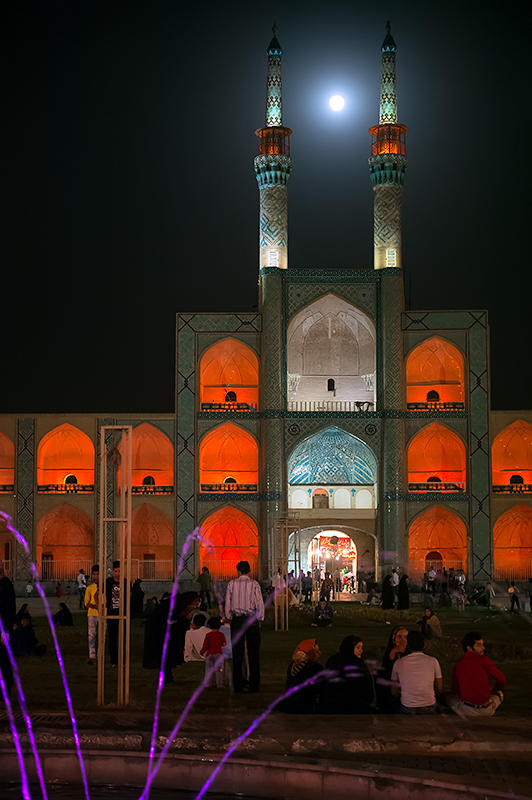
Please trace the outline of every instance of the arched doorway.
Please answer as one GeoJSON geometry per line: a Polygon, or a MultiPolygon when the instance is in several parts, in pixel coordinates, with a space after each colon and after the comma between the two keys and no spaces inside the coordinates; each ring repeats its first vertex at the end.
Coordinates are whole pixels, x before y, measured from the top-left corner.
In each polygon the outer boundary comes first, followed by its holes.
{"type": "Polygon", "coordinates": [[[465,523],[456,513],[441,506],[433,506],[420,514],[411,524],[409,530],[409,574],[419,579],[425,571],[426,563],[435,554],[435,560],[441,560],[441,568],[463,569],[467,573],[467,529],[465,523]]]}
{"type": "Polygon", "coordinates": [[[47,433],[40,441],[37,453],[37,477],[38,491],[52,493],[71,491],[77,493],[90,492],[94,491],[94,446],[89,436],[78,428],[68,423],[64,423],[47,433]],[[65,482],[68,476],[69,483],[65,482]]]}
{"type": "Polygon", "coordinates": [[[207,410],[213,405],[238,403],[247,405],[256,408],[258,404],[258,358],[254,351],[242,342],[232,338],[226,338],[212,345],[203,355],[200,362],[200,400],[202,409],[207,410]]]}
{"type": "Polygon", "coordinates": [[[250,564],[252,576],[258,578],[258,531],[256,523],[250,516],[232,506],[226,506],[208,516],[201,525],[200,560],[200,568],[207,566],[213,577],[220,580],[226,580],[236,577],[236,564],[241,560],[247,560],[250,564]]]}
{"type": "Polygon", "coordinates": [[[320,574],[330,573],[335,580],[340,578],[342,587],[344,583],[344,577],[350,578],[357,575],[357,547],[352,538],[346,533],[335,530],[323,530],[316,534],[308,544],[307,560],[308,568],[312,571],[319,570],[320,574]]]}
{"type": "Polygon", "coordinates": [[[408,487],[410,492],[422,491],[465,492],[466,467],[466,454],[465,447],[459,436],[445,426],[438,423],[432,423],[419,431],[413,438],[408,447],[408,487]]]}
{"type": "Polygon", "coordinates": [[[510,580],[518,580],[527,579],[532,576],[532,508],[525,504],[519,504],[509,509],[498,518],[494,526],[494,576],[499,579],[510,580]]]}
{"type": "MultiPolygon", "coordinates": [[[[132,485],[134,494],[169,494],[173,491],[174,475],[174,467],[173,446],[169,438],[160,430],[149,423],[142,423],[132,429],[132,485]]],[[[117,480],[119,491],[121,480],[121,470],[117,469],[117,480]]],[[[123,445],[121,440],[118,449],[122,455],[123,445]]]]}
{"type": "Polygon", "coordinates": [[[413,349],[406,360],[406,377],[407,407],[412,408],[418,407],[425,408],[430,407],[437,403],[439,407],[445,409],[448,403],[453,407],[464,408],[464,359],[458,348],[454,345],[438,336],[434,336],[422,342],[413,349]]]}
{"type": "Polygon", "coordinates": [[[255,492],[258,487],[258,445],[253,436],[241,427],[228,422],[207,433],[200,443],[199,454],[199,468],[200,490],[204,492],[238,491],[255,492]]]}
{"type": "Polygon", "coordinates": [[[80,568],[84,569],[86,574],[90,574],[90,570],[94,559],[94,527],[91,519],[84,511],[67,503],[63,503],[44,515],[38,522],[37,531],[36,562],[41,569],[41,575],[44,580],[75,580],[80,568]]]}
{"type": "Polygon", "coordinates": [[[173,578],[174,574],[173,565],[173,549],[174,533],[172,524],[165,514],[150,504],[144,503],[134,509],[132,520],[132,533],[131,552],[133,563],[134,576],[144,580],[167,580],[173,578]]]}
{"type": "Polygon", "coordinates": [[[492,477],[493,491],[497,493],[511,493],[532,492],[532,425],[523,420],[518,419],[506,427],[495,437],[492,447],[492,477]]]}
{"type": "Polygon", "coordinates": [[[433,568],[437,573],[441,573],[443,569],[443,557],[440,552],[436,551],[430,551],[425,557],[425,572],[429,572],[433,568]]]}

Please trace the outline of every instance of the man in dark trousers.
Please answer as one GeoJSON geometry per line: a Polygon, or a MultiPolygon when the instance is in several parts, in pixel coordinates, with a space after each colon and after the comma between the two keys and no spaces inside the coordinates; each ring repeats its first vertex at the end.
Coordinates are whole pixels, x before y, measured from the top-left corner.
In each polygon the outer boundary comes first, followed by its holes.
{"type": "MultiPolygon", "coordinates": [[[[106,579],[105,590],[107,616],[118,616],[120,603],[120,561],[113,561],[112,570],[112,575],[106,579]]],[[[119,620],[107,619],[107,626],[110,660],[112,666],[118,666],[118,650],[119,620]]]]}
{"type": "Polygon", "coordinates": [[[238,577],[230,581],[227,587],[225,601],[225,619],[230,621],[233,665],[233,686],[236,693],[247,691],[252,692],[258,692],[260,688],[260,624],[264,617],[264,605],[261,590],[258,582],[249,577],[250,565],[248,561],[240,561],[236,566],[238,577]],[[243,673],[245,645],[247,649],[249,668],[249,685],[246,684],[243,673]]]}

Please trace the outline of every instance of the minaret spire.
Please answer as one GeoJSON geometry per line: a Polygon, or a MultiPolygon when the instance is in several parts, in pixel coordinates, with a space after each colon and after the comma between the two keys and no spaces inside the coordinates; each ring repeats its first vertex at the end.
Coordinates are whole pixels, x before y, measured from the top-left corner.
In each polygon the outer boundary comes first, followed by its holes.
{"type": "Polygon", "coordinates": [[[282,49],[277,37],[277,27],[275,22],[272,29],[273,36],[267,49],[268,56],[265,125],[256,131],[258,139],[258,154],[254,161],[254,167],[259,187],[260,203],[259,236],[259,268],[269,267],[288,268],[287,232],[287,183],[291,167],[289,140],[292,130],[284,127],[282,121],[282,49]]]}
{"type": "Polygon", "coordinates": [[[381,77],[379,115],[379,124],[368,129],[373,138],[369,162],[371,178],[374,190],[374,268],[402,267],[401,239],[401,195],[407,161],[405,140],[408,127],[398,123],[396,81],[396,56],[397,46],[391,34],[391,28],[389,20],[386,24],[386,35],[381,47],[381,77]]]}

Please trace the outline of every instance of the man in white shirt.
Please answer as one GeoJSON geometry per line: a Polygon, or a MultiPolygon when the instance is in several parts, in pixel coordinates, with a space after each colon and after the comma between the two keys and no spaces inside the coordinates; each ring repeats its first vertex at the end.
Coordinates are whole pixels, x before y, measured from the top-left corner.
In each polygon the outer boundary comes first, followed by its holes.
{"type": "Polygon", "coordinates": [[[85,592],[87,587],[86,576],[84,572],[84,569],[80,569],[77,578],[77,582],[79,597],[79,608],[82,609],[84,608],[84,600],[85,592]]]}
{"type": "Polygon", "coordinates": [[[401,698],[401,712],[407,714],[425,714],[434,713],[436,709],[436,694],[442,691],[442,674],[438,660],[423,653],[424,643],[423,633],[416,631],[410,631],[407,637],[407,655],[395,661],[391,677],[395,684],[392,688],[392,692],[401,698]]]}
{"type": "Polygon", "coordinates": [[[190,629],[185,633],[184,656],[184,662],[198,661],[205,662],[205,657],[200,652],[203,646],[204,640],[206,635],[210,630],[205,624],[207,620],[206,614],[200,613],[196,613],[192,620],[190,629]]]}
{"type": "Polygon", "coordinates": [[[260,688],[260,623],[264,618],[264,606],[260,584],[249,577],[250,565],[248,561],[240,561],[236,566],[238,578],[229,581],[226,592],[224,618],[230,622],[233,660],[233,683],[234,691],[238,693],[243,691],[258,692],[260,688]],[[249,686],[246,686],[243,674],[243,667],[245,647],[247,651],[249,667],[249,686]]]}

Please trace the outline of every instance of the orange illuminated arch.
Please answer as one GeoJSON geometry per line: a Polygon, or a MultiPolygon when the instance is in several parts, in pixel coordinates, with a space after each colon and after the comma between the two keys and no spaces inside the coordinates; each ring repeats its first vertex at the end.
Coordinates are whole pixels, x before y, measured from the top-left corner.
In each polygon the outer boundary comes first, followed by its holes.
{"type": "MultiPolygon", "coordinates": [[[[174,457],[173,446],[169,438],[164,433],[154,426],[148,423],[142,423],[133,429],[132,436],[132,486],[148,485],[157,486],[173,486],[174,480],[174,457]]],[[[119,488],[121,481],[121,470],[117,469],[117,479],[119,488]]],[[[123,453],[123,442],[119,443],[119,451],[123,453]]]]}
{"type": "Polygon", "coordinates": [[[425,562],[428,555],[435,552],[441,555],[444,567],[467,570],[467,529],[465,524],[457,514],[441,506],[433,506],[418,516],[411,524],[409,530],[409,570],[419,576],[425,571],[425,562]]]}
{"type": "Polygon", "coordinates": [[[414,348],[408,357],[406,365],[407,403],[427,403],[427,395],[432,392],[437,392],[440,402],[464,402],[464,359],[458,348],[440,337],[435,336],[424,341],[414,348]]]}
{"type": "Polygon", "coordinates": [[[232,391],[236,396],[236,403],[258,404],[258,357],[251,348],[238,340],[232,338],[228,338],[220,341],[211,346],[202,356],[200,364],[200,399],[202,403],[224,403],[227,394],[232,391]]]}
{"type": "MultiPolygon", "coordinates": [[[[131,547],[133,559],[138,559],[145,564],[150,560],[173,563],[173,553],[174,531],[171,521],[160,510],[148,503],[144,503],[134,509],[132,520],[132,534],[131,547]]],[[[140,571],[141,576],[146,569],[140,571]]]]}
{"type": "Polygon", "coordinates": [[[443,483],[465,483],[466,473],[466,460],[465,447],[459,436],[446,427],[438,423],[432,423],[421,430],[414,436],[408,448],[408,483],[426,483],[431,478],[438,478],[443,483]]]}
{"type": "Polygon", "coordinates": [[[92,520],[84,511],[67,503],[63,503],[44,515],[39,521],[37,527],[37,544],[36,548],[37,564],[40,565],[43,553],[50,555],[54,563],[55,572],[57,576],[76,575],[82,567],[87,571],[94,558],[94,528],[92,520]]]}
{"type": "Polygon", "coordinates": [[[0,487],[3,485],[14,486],[14,444],[8,436],[0,432],[0,487]]]}
{"type": "Polygon", "coordinates": [[[203,538],[200,545],[200,567],[207,566],[213,577],[220,579],[226,579],[236,577],[236,564],[241,560],[246,560],[250,563],[252,576],[257,578],[258,562],[258,531],[257,526],[251,517],[231,506],[227,506],[210,515],[201,525],[201,534],[203,538]]]}
{"type": "Polygon", "coordinates": [[[524,504],[520,504],[511,508],[500,516],[494,526],[494,569],[497,577],[520,578],[527,578],[531,576],[532,562],[532,507],[524,504]]]}
{"type": "Polygon", "coordinates": [[[53,484],[51,485],[64,484],[68,475],[75,475],[78,484],[89,485],[94,485],[94,446],[89,436],[76,427],[68,423],[64,423],[47,433],[40,441],[37,454],[37,485],[53,484]]]}
{"type": "Polygon", "coordinates": [[[511,477],[519,474],[524,484],[532,484],[532,425],[523,420],[518,419],[506,427],[495,437],[492,447],[492,483],[496,485],[509,485],[511,477]]]}
{"type": "Polygon", "coordinates": [[[258,484],[258,448],[256,440],[247,431],[236,425],[228,423],[216,428],[206,435],[200,443],[199,458],[199,474],[200,484],[217,484],[224,483],[227,478],[233,478],[237,484],[258,484]]]}

